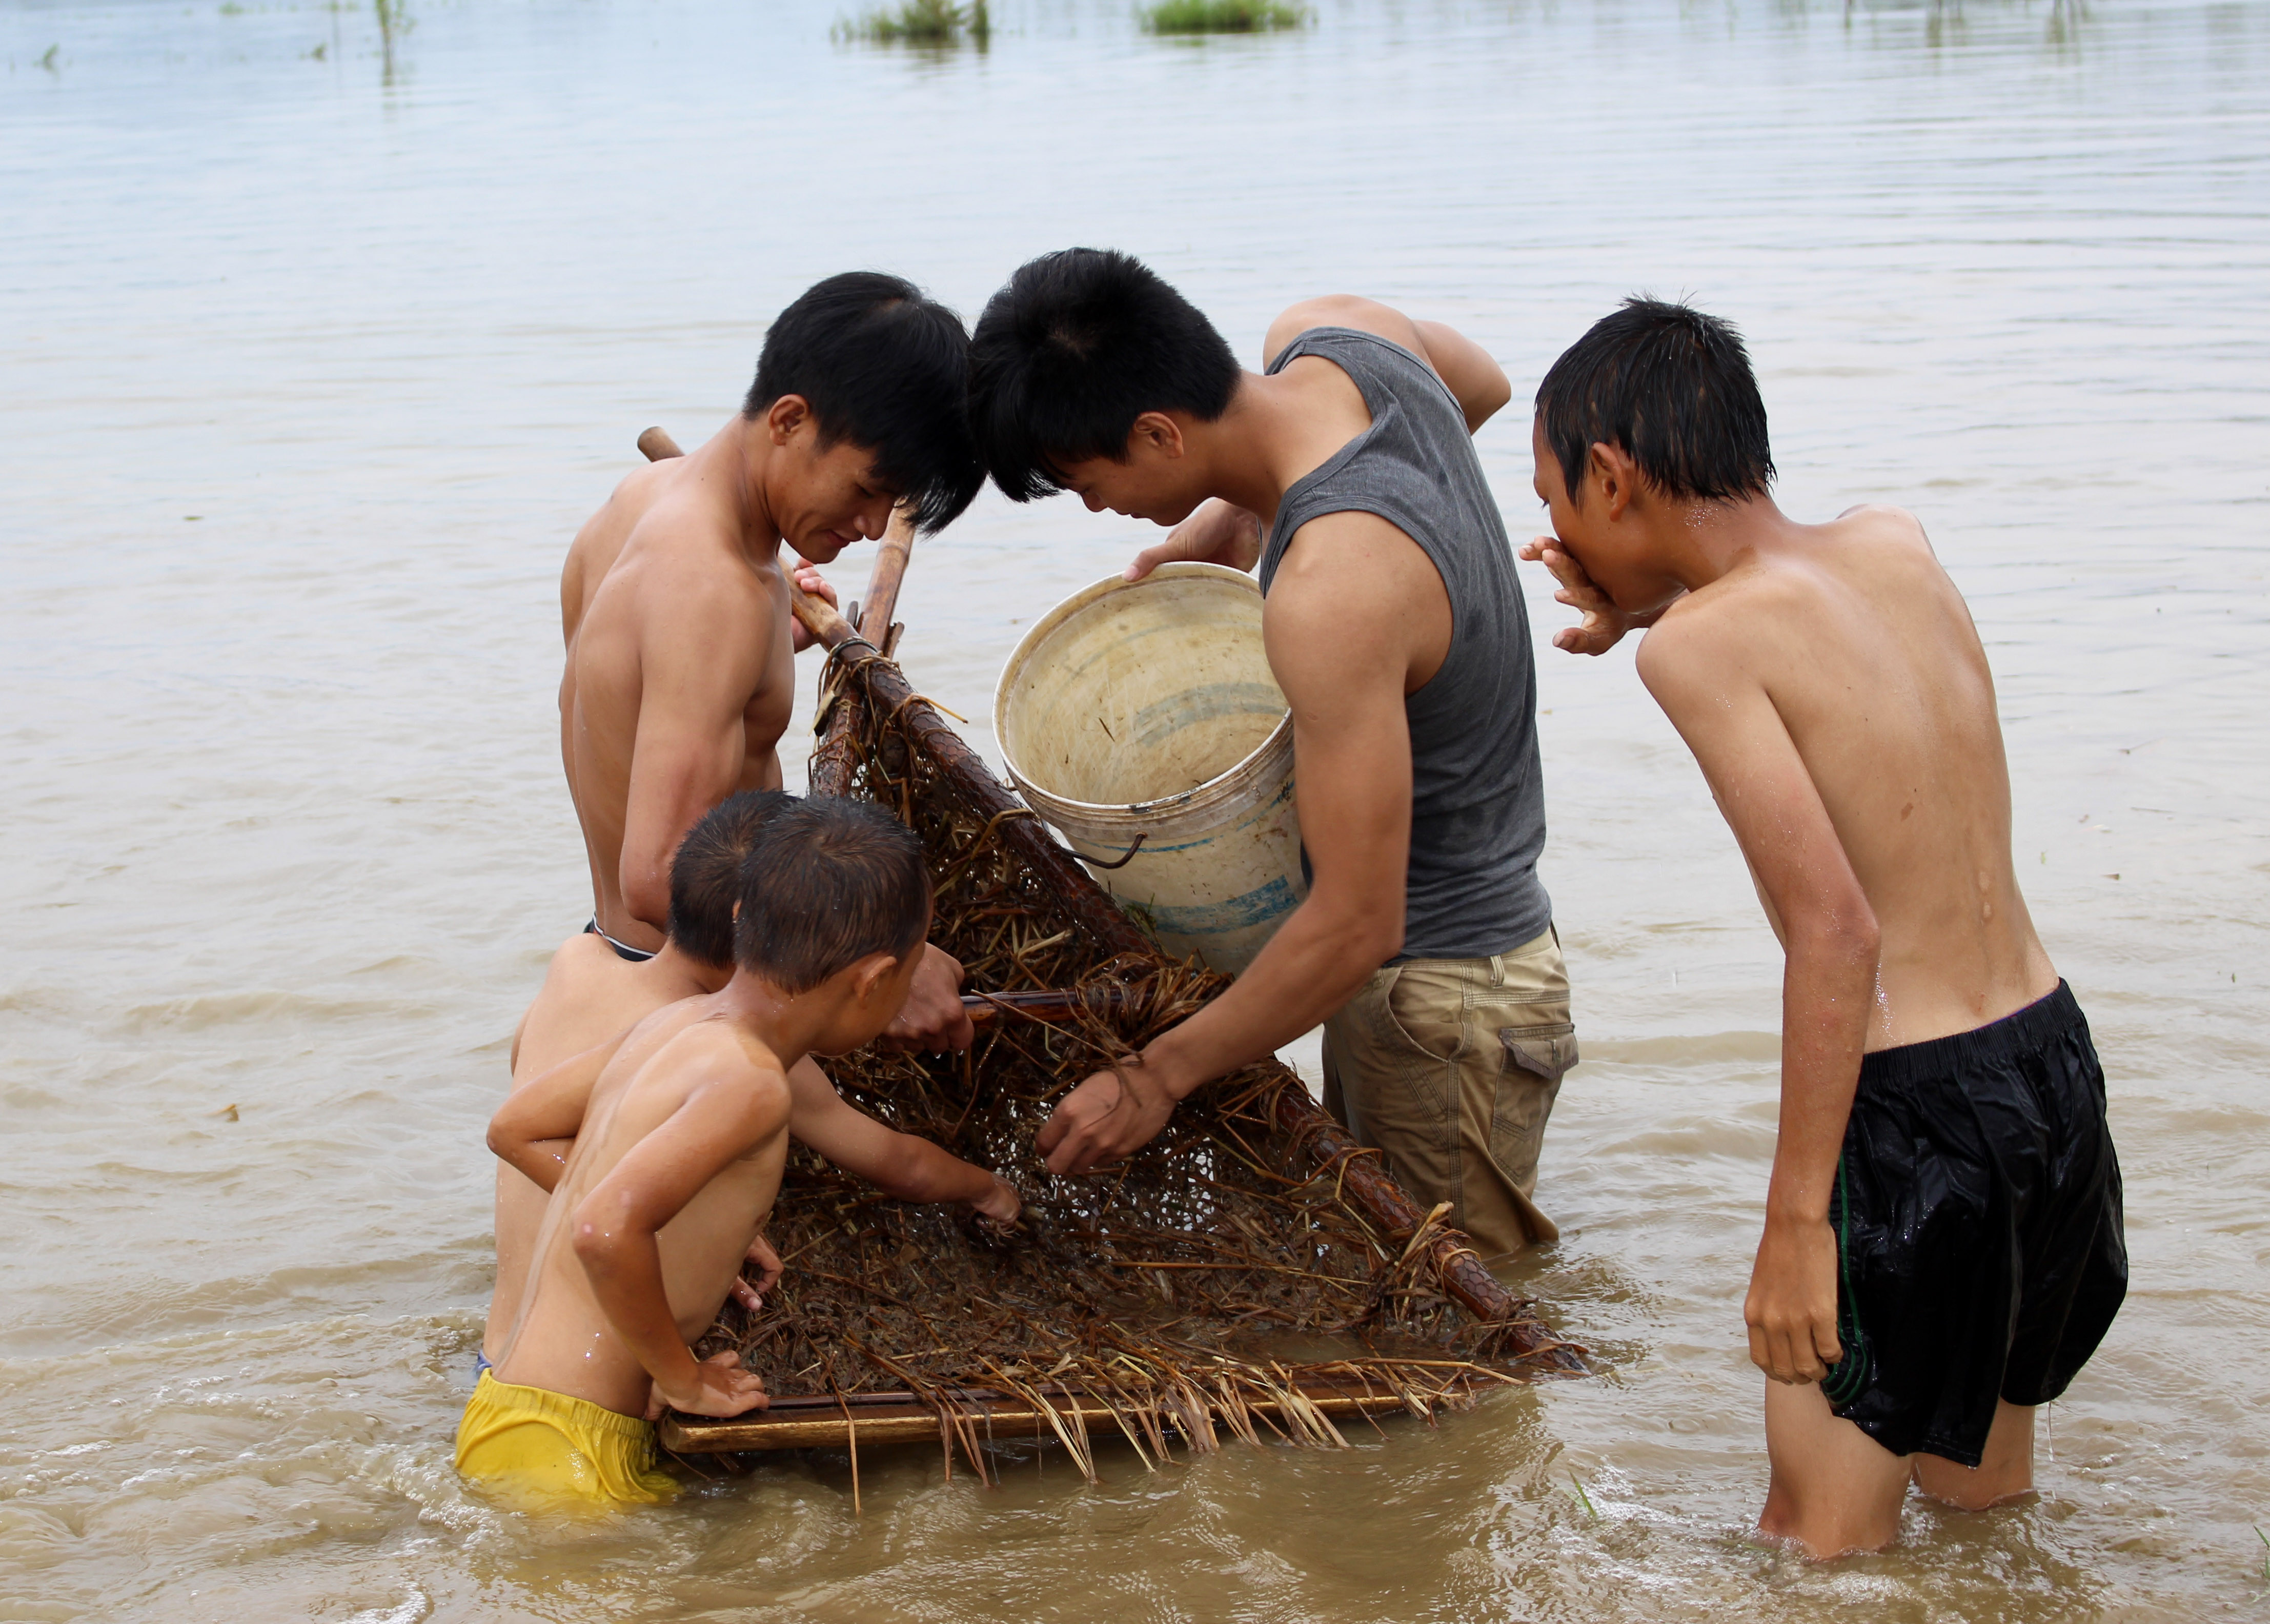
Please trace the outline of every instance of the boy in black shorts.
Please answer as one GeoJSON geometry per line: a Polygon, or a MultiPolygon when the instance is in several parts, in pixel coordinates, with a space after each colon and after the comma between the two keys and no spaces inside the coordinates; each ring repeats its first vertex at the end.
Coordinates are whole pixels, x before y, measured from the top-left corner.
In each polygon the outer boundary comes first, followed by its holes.
{"type": "Polygon", "coordinates": [[[1743,345],[1731,326],[1681,305],[1630,300],[1558,360],[1539,390],[1533,436],[1537,485],[1556,532],[1522,549],[1551,568],[1585,622],[1555,636],[1563,650],[1599,654],[1631,627],[1651,627],[1637,655],[1639,674],[1691,748],[1739,842],[1786,956],[1779,1131],[1761,1242],[1745,1307],[1752,1358],[1764,1371],[1771,1481],[1760,1527],[1825,1556],[1881,1547],[1895,1536],[1906,1486],[1972,1509],[2030,1491],[2034,1407],[2059,1396],[2111,1324],[2127,1283],[2119,1173],[2106,1123],[2103,1081],[2083,1015],[2037,940],[2011,864],[2009,789],[1991,675],[1971,618],[1912,515],[1859,507],[1821,526],[1795,523],[1774,505],[1765,413],[1743,345]]]}

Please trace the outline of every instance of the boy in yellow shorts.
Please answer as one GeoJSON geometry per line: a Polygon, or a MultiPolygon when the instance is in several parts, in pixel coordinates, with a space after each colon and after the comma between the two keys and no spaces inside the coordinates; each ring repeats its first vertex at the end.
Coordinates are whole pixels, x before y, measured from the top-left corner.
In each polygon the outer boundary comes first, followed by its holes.
{"type": "MultiPolygon", "coordinates": [[[[633,958],[588,929],[562,943],[515,1035],[510,1061],[515,1091],[580,1056],[592,1080],[619,1040],[646,1016],[680,999],[716,993],[732,975],[734,916],[745,860],[756,833],[791,797],[781,790],[738,793],[708,812],[687,832],[671,857],[667,936],[657,952],[633,958]]],[[[843,1101],[808,1057],[790,1069],[793,1136],[842,1168],[904,1201],[966,1200],[997,1220],[1014,1218],[1018,1199],[1005,1183],[926,1141],[893,1131],[843,1101]]],[[[516,1317],[530,1259],[545,1212],[546,1190],[506,1162],[498,1163],[495,1210],[496,1277],[475,1376],[493,1366],[516,1317]]],[[[919,991],[885,1034],[885,1042],[906,1047],[967,1047],[968,1023],[957,998],[924,1005],[919,991]]],[[[760,1237],[749,1254],[763,1272],[754,1287],[737,1280],[733,1289],[753,1310],[777,1272],[778,1262],[760,1237]]],[[[927,946],[924,952],[946,969],[936,983],[948,990],[960,981],[959,963],[927,946]]],[[[570,1146],[564,1141],[552,1148],[563,1161],[570,1146]]]]}
{"type": "Polygon", "coordinates": [[[783,807],[754,834],[745,866],[731,978],[716,993],[682,1000],[646,1018],[623,1041],[593,1084],[574,1063],[528,1083],[492,1119],[490,1146],[551,1195],[522,1305],[493,1369],[484,1372],[460,1427],[456,1463],[466,1477],[537,1500],[660,1502],[674,1494],[675,1481],[656,1470],[652,1417],[664,1406],[724,1418],[766,1405],[762,1383],[731,1353],[696,1362],[688,1344],[712,1323],[777,1194],[792,1112],[789,1070],[808,1055],[851,1052],[877,1038],[904,1004],[929,927],[930,894],[918,841],[886,814],[862,804],[817,797],[783,807]],[[552,1142],[573,1134],[575,1146],[562,1166],[552,1142]]]}

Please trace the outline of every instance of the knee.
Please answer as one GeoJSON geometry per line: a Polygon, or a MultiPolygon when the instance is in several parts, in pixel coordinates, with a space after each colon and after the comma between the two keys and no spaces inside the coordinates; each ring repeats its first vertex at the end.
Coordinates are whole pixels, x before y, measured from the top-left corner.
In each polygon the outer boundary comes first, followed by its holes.
{"type": "Polygon", "coordinates": [[[1892,1543],[1899,1531],[1899,1504],[1862,1506],[1846,1502],[1809,1500],[1777,1478],[1771,1484],[1759,1519],[1759,1531],[1768,1538],[1796,1544],[1811,1561],[1829,1561],[1843,1556],[1880,1551],[1892,1543]]]}
{"type": "Polygon", "coordinates": [[[1916,1488],[1936,1502],[1963,1511],[1981,1511],[2020,1499],[2033,1492],[2030,1469],[2021,1472],[1966,1469],[1946,1463],[1935,1468],[1919,1463],[1913,1476],[1916,1488]]]}

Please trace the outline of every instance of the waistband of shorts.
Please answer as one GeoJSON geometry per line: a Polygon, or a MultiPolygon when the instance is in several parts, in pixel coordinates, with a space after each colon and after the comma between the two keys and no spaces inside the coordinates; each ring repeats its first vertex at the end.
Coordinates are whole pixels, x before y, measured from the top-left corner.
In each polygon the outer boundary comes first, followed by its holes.
{"type": "Polygon", "coordinates": [[[1496,953],[1453,958],[1399,954],[1384,963],[1381,969],[1409,968],[1413,966],[1476,967],[1486,975],[1490,973],[1494,960],[1517,960],[1559,953],[1561,948],[1556,924],[1549,921],[1542,931],[1496,953]]]}
{"type": "Polygon", "coordinates": [[[498,1381],[492,1369],[481,1372],[474,1396],[475,1400],[508,1407],[515,1415],[544,1419],[567,1427],[582,1427],[588,1432],[619,1435],[635,1444],[650,1435],[651,1425],[642,1418],[622,1414],[592,1401],[536,1387],[498,1381]]]}
{"type": "Polygon", "coordinates": [[[1985,1064],[2005,1062],[2041,1049],[2086,1020],[2067,983],[2061,977],[2054,991],[2005,1017],[1970,1031],[1864,1054],[1859,1072],[1861,1084],[1900,1083],[1952,1075],[1985,1064]]]}

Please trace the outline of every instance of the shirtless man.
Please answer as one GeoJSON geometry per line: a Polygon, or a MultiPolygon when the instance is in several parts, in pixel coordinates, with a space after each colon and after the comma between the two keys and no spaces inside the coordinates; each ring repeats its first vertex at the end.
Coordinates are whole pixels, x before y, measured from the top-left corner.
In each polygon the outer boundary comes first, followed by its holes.
{"type": "Polygon", "coordinates": [[[735,931],[735,974],[720,991],[658,1011],[629,1035],[593,1086],[560,1079],[575,1068],[560,1068],[516,1094],[492,1120],[491,1147],[538,1183],[553,1188],[522,1314],[493,1370],[484,1373],[460,1424],[456,1460],[461,1472],[529,1497],[634,1502],[669,1499],[675,1485],[656,1470],[652,1416],[665,1404],[695,1414],[731,1417],[768,1403],[760,1381],[731,1354],[697,1363],[689,1346],[709,1325],[778,1192],[793,1109],[788,1072],[810,1053],[847,1053],[874,1040],[908,994],[930,920],[930,891],[918,840],[886,813],[859,802],[812,799],[786,807],[757,832],[735,931]],[[563,1131],[578,1136],[563,1169],[551,1148],[563,1131]]]}
{"type": "MultiPolygon", "coordinates": [[[[560,586],[567,659],[560,693],[562,760],[586,844],[595,900],[591,928],[626,953],[652,953],[662,942],[669,901],[668,865],[679,837],[704,811],[738,790],[778,788],[783,779],[775,748],[794,706],[793,655],[806,640],[792,619],[780,550],[785,542],[806,590],[827,592],[808,566],[828,562],[848,545],[881,537],[896,505],[918,530],[937,530],[965,508],[983,480],[967,424],[967,337],[958,317],[899,278],[862,271],[826,278],[791,303],[769,329],[743,412],[693,453],[629,474],[571,545],[560,586]]],[[[969,1036],[947,957],[932,953],[899,1032],[966,1046],[969,1036]]]]}
{"type": "Polygon", "coordinates": [[[1256,571],[1265,595],[1263,633],[1269,665],[1293,712],[1298,820],[1312,885],[1248,968],[1209,1006],[1146,1045],[1139,1064],[1095,1074],[1065,1096],[1037,1139],[1054,1172],[1083,1173],[1151,1141],[1189,1093],[1324,1025],[1325,1105],[1365,1145],[1377,1147],[1423,1209],[1441,1202],[1486,1257],[1554,1240],[1558,1230],[1533,1200],[1541,1137],[1563,1074],[1577,1057],[1565,966],[1536,864],[1546,835],[1529,628],[1509,540],[1472,436],[1511,396],[1507,377],[1483,349],[1451,329],[1359,297],[1312,299],[1287,308],[1267,330],[1262,374],[1245,372],[1205,316],[1130,256],[1075,248],[1031,261],[990,301],[973,337],[972,416],[992,477],[1016,501],[1067,489],[1087,502],[1177,528],[1130,566],[1131,579],[1169,560],[1200,560],[1256,571]]]}
{"type": "MultiPolygon", "coordinates": [[[[794,799],[778,790],[737,794],[705,813],[681,842],[672,861],[668,932],[659,952],[643,961],[627,961],[594,933],[581,931],[560,945],[514,1038],[511,1058],[513,1091],[543,1081],[558,1090],[557,1068],[582,1057],[592,1079],[629,1029],[668,1004],[717,993],[734,973],[733,931],[746,856],[765,822],[794,799]]],[[[898,1133],[846,1101],[809,1057],[790,1067],[792,1137],[895,1199],[914,1203],[962,1201],[998,1223],[1014,1220],[1020,1204],[1014,1191],[992,1175],[917,1137],[898,1133]]],[[[498,1163],[494,1220],[497,1275],[476,1373],[493,1365],[513,1327],[546,1202],[545,1190],[508,1162],[498,1163]]],[[[754,1287],[737,1279],[732,1290],[753,1311],[780,1271],[779,1258],[759,1239],[749,1254],[762,1272],[754,1287]]],[[[555,1148],[563,1158],[572,1147],[572,1130],[555,1148]]]]}
{"type": "Polygon", "coordinates": [[[1962,1508],[1984,1508],[2031,1490],[2034,1409],[2062,1392],[2110,1327],[2127,1283],[2119,1172],[2106,1123],[2104,1083],[2082,1012],[2037,939],[2012,867],[2009,785],[1990,669],[1972,619],[1913,515],[1894,508],[1855,508],[1827,525],[1798,524],[1775,506],[1765,412],[1741,340],[1729,325],[1683,306],[1634,299],[1558,360],[1538,392],[1534,480],[1555,531],[1523,550],[1552,568],[1585,622],[1555,635],[1564,650],[1599,654],[1632,627],[1651,627],[1636,656],[1639,675],[1691,748],[1746,858],[1785,956],[1779,1128],[1760,1244],[1744,1309],[1752,1359],[1764,1371],[1770,1483],[1760,1527],[1823,1557],[1882,1547],[1895,1536],[1907,1486],[1962,1508]]]}

